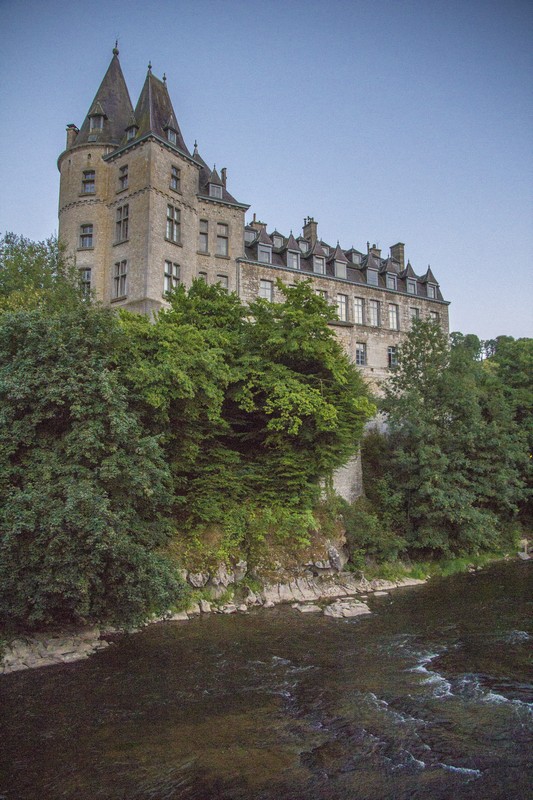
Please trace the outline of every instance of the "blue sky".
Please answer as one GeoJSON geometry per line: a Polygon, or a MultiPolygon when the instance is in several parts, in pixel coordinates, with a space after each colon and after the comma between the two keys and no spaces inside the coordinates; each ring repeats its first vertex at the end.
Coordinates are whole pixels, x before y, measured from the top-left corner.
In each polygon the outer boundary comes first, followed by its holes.
{"type": "Polygon", "coordinates": [[[38,240],[57,231],[58,156],[64,147],[66,123],[81,124],[111,58],[115,38],[119,38],[120,60],[135,106],[150,59],[157,77],[165,72],[177,117],[189,148],[197,137],[201,154],[209,162],[228,169],[228,189],[272,229],[300,231],[304,216],[315,216],[323,240],[365,250],[367,241],[378,244],[386,254],[390,245],[402,240],[415,271],[421,275],[429,263],[450,302],[451,328],[489,338],[499,335],[532,336],[531,287],[533,240],[532,55],[533,7],[526,1],[340,0],[266,0],[259,4],[229,0],[163,0],[150,4],[133,0],[128,3],[0,1],[0,107],[3,113],[0,128],[0,231],[12,230],[38,240]]]}

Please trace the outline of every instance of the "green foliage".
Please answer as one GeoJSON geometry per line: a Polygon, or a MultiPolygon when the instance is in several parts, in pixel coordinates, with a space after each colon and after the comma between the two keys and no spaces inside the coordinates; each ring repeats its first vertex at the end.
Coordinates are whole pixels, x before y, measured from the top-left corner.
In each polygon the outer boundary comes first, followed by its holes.
{"type": "Polygon", "coordinates": [[[44,308],[0,314],[0,619],[33,626],[107,619],[123,622],[135,622],[151,611],[163,611],[185,591],[169,562],[157,551],[169,540],[169,514],[170,476],[157,438],[146,434],[128,404],[128,394],[113,359],[122,334],[112,313],[81,303],[56,313],[44,308]]]}

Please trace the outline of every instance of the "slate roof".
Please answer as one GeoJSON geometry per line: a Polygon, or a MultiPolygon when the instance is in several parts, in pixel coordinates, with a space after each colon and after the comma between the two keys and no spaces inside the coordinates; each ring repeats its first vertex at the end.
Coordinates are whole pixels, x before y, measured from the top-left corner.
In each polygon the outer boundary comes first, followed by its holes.
{"type": "MultiPolygon", "coordinates": [[[[221,201],[237,205],[243,205],[236,200],[227,190],[222,181],[215,168],[211,170],[205,161],[201,156],[198,150],[196,142],[192,157],[194,161],[199,164],[200,168],[199,179],[199,194],[203,197],[209,197],[209,183],[211,183],[222,186],[222,196],[221,201]]],[[[211,199],[220,201],[220,199],[214,198],[209,198],[211,199]]],[[[247,208],[250,206],[244,206],[247,208]]]]}
{"type": "Polygon", "coordinates": [[[170,128],[176,132],[176,142],[175,147],[190,157],[190,153],[183,139],[170,98],[166,84],[154,76],[149,68],[134,114],[139,129],[135,138],[141,138],[149,134],[153,134],[168,142],[168,128],[170,128]]]}
{"type": "Polygon", "coordinates": [[[115,47],[113,57],[76,138],[76,144],[84,144],[90,141],[99,143],[119,145],[125,134],[125,128],[127,127],[133,113],[133,108],[118,57],[118,51],[115,47]],[[104,115],[104,124],[102,129],[90,131],[90,116],[104,115]]]}

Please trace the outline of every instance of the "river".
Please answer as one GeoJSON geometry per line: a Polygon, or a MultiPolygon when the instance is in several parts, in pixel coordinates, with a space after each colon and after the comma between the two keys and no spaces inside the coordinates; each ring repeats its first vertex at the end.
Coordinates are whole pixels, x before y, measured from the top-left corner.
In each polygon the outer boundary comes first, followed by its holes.
{"type": "Polygon", "coordinates": [[[153,625],[82,662],[5,675],[0,681],[0,696],[4,730],[0,750],[0,798],[7,800],[322,800],[508,800],[524,800],[533,796],[533,680],[531,665],[533,634],[533,563],[505,562],[474,574],[463,574],[369,600],[373,615],[349,620],[302,614],[288,606],[233,615],[206,615],[188,622],[153,625]]]}

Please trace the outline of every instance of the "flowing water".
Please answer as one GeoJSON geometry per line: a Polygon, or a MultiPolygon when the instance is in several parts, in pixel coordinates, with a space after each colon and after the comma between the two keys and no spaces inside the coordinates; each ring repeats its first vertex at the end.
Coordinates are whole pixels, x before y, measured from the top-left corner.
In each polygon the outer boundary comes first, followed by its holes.
{"type": "Polygon", "coordinates": [[[0,681],[4,726],[0,751],[0,797],[10,800],[94,800],[212,800],[463,800],[467,798],[524,800],[533,797],[533,690],[531,664],[533,633],[533,563],[502,563],[481,572],[437,580],[370,601],[372,616],[347,620],[301,614],[287,606],[232,616],[205,616],[186,623],[166,623],[149,627],[83,662],[6,675],[0,681]]]}

